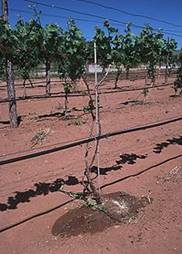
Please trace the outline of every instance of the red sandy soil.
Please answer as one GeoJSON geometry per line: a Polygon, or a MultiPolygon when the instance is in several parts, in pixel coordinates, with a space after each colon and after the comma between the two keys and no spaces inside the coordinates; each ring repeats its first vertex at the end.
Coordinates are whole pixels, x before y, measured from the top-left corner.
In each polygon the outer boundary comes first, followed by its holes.
{"type": "MultiPolygon", "coordinates": [[[[141,254],[182,254],[182,223],[181,216],[182,202],[181,198],[182,194],[182,134],[181,121],[151,129],[113,137],[101,141],[100,150],[100,158],[101,173],[100,182],[103,194],[123,191],[139,197],[146,196],[153,199],[152,203],[139,212],[138,217],[130,222],[113,225],[103,228],[99,226],[94,232],[81,232],[80,234],[64,238],[52,235],[52,230],[58,220],[70,210],[80,206],[80,201],[72,201],[65,203],[71,199],[58,191],[55,186],[59,186],[59,179],[65,179],[65,190],[82,191],[82,186],[78,183],[82,178],[84,166],[84,146],[75,147],[67,150],[28,160],[0,166],[1,175],[0,180],[0,230],[12,224],[17,223],[27,218],[27,221],[0,233],[0,249],[2,254],[46,254],[50,253],[55,254],[89,253],[98,254],[104,253],[141,254]],[[136,156],[146,155],[140,159],[136,156]],[[38,216],[30,219],[34,215],[38,216]]],[[[1,123],[8,120],[7,103],[0,104],[0,154],[4,155],[24,150],[31,150],[31,139],[39,129],[50,129],[45,140],[34,148],[52,145],[56,143],[63,143],[88,136],[90,125],[90,116],[84,115],[81,119],[79,124],[75,126],[75,120],[64,120],[58,117],[44,117],[38,120],[37,116],[58,112],[63,105],[64,98],[47,98],[49,99],[18,101],[18,113],[23,117],[18,129],[10,129],[7,124],[1,123]]],[[[103,133],[161,120],[181,115],[182,97],[171,97],[174,93],[171,86],[161,88],[151,89],[144,105],[124,105],[123,102],[137,99],[142,100],[143,96],[140,91],[122,93],[104,94],[100,97],[102,133],[103,133]]],[[[81,110],[88,102],[88,97],[69,97],[69,109],[76,108],[81,110]]],[[[123,81],[119,83],[120,88],[127,85],[132,88],[143,87],[143,81],[138,80],[133,82],[123,81]]],[[[44,94],[44,87],[28,88],[26,94],[44,94]]],[[[1,99],[6,97],[6,90],[1,88],[1,99]]],[[[74,110],[70,113],[77,116],[83,112],[74,110]]],[[[57,91],[61,90],[59,85],[55,84],[53,90],[57,91]]],[[[17,89],[17,95],[22,95],[22,87],[17,89]]],[[[110,89],[113,84],[107,83],[105,90],[110,89]]]]}

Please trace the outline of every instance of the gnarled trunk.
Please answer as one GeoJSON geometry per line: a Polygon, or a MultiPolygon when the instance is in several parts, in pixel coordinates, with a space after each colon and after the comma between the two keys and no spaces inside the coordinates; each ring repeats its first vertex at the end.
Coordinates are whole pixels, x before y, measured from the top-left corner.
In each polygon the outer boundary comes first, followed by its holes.
{"type": "Polygon", "coordinates": [[[46,61],[46,95],[50,95],[51,93],[51,86],[50,71],[50,67],[51,65],[49,61],[46,61]]]}
{"type": "Polygon", "coordinates": [[[169,68],[168,61],[168,55],[166,58],[165,74],[165,83],[169,82],[168,81],[169,68]]]}
{"type": "Polygon", "coordinates": [[[130,79],[129,78],[129,74],[130,68],[127,64],[126,69],[126,80],[130,79]]]}
{"type": "Polygon", "coordinates": [[[26,96],[26,79],[24,79],[23,84],[23,97],[25,100],[26,96]]]}
{"type": "MultiPolygon", "coordinates": [[[[16,105],[16,97],[14,84],[13,67],[13,66],[10,60],[8,59],[6,59],[6,71],[7,89],[7,93],[9,101],[9,113],[10,125],[13,129],[14,128],[18,127],[18,121],[16,105]]],[[[3,0],[2,3],[2,19],[6,22],[4,23],[8,23],[8,2],[7,0],[3,0]]]]}
{"type": "Polygon", "coordinates": [[[7,65],[6,69],[7,73],[7,91],[9,102],[9,113],[10,125],[13,129],[14,128],[18,127],[18,119],[16,105],[16,97],[14,83],[13,71],[13,67],[11,61],[7,60],[7,65]]]}
{"type": "Polygon", "coordinates": [[[68,107],[68,95],[69,94],[65,93],[65,103],[64,112],[64,116],[67,117],[68,107]]]}
{"type": "Polygon", "coordinates": [[[119,68],[118,67],[117,72],[115,80],[114,87],[116,90],[117,88],[118,81],[122,71],[121,72],[121,68],[119,68]]]}

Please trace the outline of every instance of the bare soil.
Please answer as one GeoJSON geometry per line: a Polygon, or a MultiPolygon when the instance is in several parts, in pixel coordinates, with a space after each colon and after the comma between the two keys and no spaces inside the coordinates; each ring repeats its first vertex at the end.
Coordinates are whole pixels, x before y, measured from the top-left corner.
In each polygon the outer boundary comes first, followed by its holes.
{"type": "MultiPolygon", "coordinates": [[[[144,208],[138,209],[133,219],[118,223],[102,212],[94,211],[82,206],[79,200],[73,201],[58,190],[63,184],[65,190],[78,192],[82,190],[81,182],[84,166],[84,146],[75,147],[64,151],[6,165],[0,166],[0,249],[2,254],[49,254],[87,253],[138,254],[165,254],[182,253],[182,222],[181,218],[182,200],[182,134],[181,121],[151,129],[113,137],[101,141],[100,157],[101,175],[99,182],[101,186],[101,191],[104,196],[126,192],[127,197],[136,197],[136,200],[145,197],[152,202],[144,208]]],[[[83,112],[83,108],[88,102],[88,98],[84,96],[70,96],[69,101],[70,117],[65,120],[62,116],[64,98],[59,96],[54,98],[34,99],[18,101],[18,112],[22,120],[18,129],[10,129],[8,123],[8,106],[5,102],[0,104],[0,160],[8,157],[4,156],[13,152],[19,155],[20,151],[28,150],[33,151],[41,148],[63,143],[88,136],[90,125],[90,115],[83,112]]],[[[143,87],[144,80],[128,81],[122,80],[119,84],[118,92],[102,94],[100,99],[102,132],[108,132],[165,119],[181,115],[182,97],[174,97],[174,92],[172,86],[167,86],[151,89],[144,103],[142,91],[121,92],[124,86],[132,89],[143,87]]],[[[40,84],[36,87],[27,89],[27,95],[44,94],[44,87],[40,84]]],[[[6,88],[0,85],[0,100],[6,97],[6,88]]],[[[53,92],[60,92],[63,88],[56,82],[53,86],[53,92]]],[[[109,81],[102,91],[112,91],[113,84],[109,81]]],[[[18,97],[23,94],[23,88],[18,85],[17,92],[18,97]]],[[[98,177],[94,166],[92,170],[96,183],[98,183],[98,177]]],[[[77,88],[81,91],[85,89],[80,83],[77,88]]],[[[92,144],[90,149],[92,153],[95,144],[92,144]]],[[[159,80],[159,85],[164,81],[159,80]]]]}

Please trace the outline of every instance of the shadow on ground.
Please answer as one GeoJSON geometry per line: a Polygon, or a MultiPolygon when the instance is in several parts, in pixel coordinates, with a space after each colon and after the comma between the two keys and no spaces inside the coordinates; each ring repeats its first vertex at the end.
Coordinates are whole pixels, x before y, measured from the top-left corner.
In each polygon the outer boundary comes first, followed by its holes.
{"type": "Polygon", "coordinates": [[[66,180],[59,178],[52,182],[47,183],[45,182],[41,183],[43,182],[36,183],[34,184],[34,188],[23,192],[18,192],[20,191],[14,192],[16,193],[15,196],[12,196],[8,197],[7,203],[0,203],[0,211],[2,212],[8,210],[17,209],[18,205],[18,204],[23,203],[30,202],[31,198],[37,197],[38,196],[43,195],[45,196],[49,194],[49,193],[58,192],[63,185],[71,186],[79,184],[79,180],[74,176],[68,176],[68,179],[66,180]]]}
{"type": "MultiPolygon", "coordinates": [[[[107,175],[109,172],[114,171],[120,170],[123,167],[121,166],[125,164],[129,164],[131,165],[135,164],[138,159],[143,159],[147,158],[147,154],[143,155],[139,155],[132,153],[130,154],[124,154],[120,155],[120,159],[118,160],[116,160],[116,164],[110,167],[100,168],[100,175],[107,175]]],[[[96,166],[94,166],[91,168],[91,172],[97,174],[98,174],[98,171],[96,166]]]]}
{"type": "Polygon", "coordinates": [[[147,172],[148,171],[153,170],[151,169],[156,169],[156,167],[158,167],[172,160],[174,160],[182,157],[182,154],[179,154],[179,155],[169,158],[163,161],[153,165],[143,170],[131,175],[128,175],[124,177],[118,179],[112,182],[104,184],[105,185],[101,186],[101,189],[105,188],[118,183],[129,179],[132,178],[137,177],[147,172]]]}
{"type": "Polygon", "coordinates": [[[156,144],[156,145],[153,150],[154,153],[161,153],[163,149],[164,149],[171,145],[182,145],[182,136],[178,136],[180,137],[175,137],[171,139],[168,139],[164,142],[156,144]]]}
{"type": "MultiPolygon", "coordinates": [[[[68,176],[68,179],[66,180],[59,178],[52,182],[43,182],[35,183],[33,188],[26,191],[20,192],[18,190],[14,196],[9,196],[6,203],[0,203],[0,211],[3,212],[7,210],[17,209],[18,205],[17,204],[30,202],[31,199],[38,196],[43,195],[45,196],[53,192],[58,192],[63,185],[71,186],[79,184],[81,184],[79,180],[74,176],[68,176]]],[[[100,175],[107,175],[109,172],[114,171],[120,170],[124,164],[131,164],[131,165],[135,164],[138,159],[144,159],[148,156],[146,155],[137,155],[133,153],[129,154],[124,154],[120,155],[120,159],[116,161],[117,164],[110,167],[100,168],[100,175]]],[[[91,172],[96,174],[97,176],[97,168],[98,167],[94,166],[91,168],[91,172]]]]}

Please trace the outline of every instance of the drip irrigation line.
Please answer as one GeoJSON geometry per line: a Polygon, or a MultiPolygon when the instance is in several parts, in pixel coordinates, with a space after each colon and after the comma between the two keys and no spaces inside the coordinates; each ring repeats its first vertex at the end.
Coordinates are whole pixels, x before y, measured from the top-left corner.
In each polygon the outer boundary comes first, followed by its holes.
{"type": "Polygon", "coordinates": [[[47,214],[64,206],[74,201],[76,199],[72,199],[70,200],[69,200],[65,202],[64,203],[54,207],[50,209],[43,212],[41,212],[26,218],[22,220],[17,222],[4,227],[0,229],[0,233],[4,232],[8,230],[18,226],[24,223],[39,217],[47,214]]]}
{"type": "MultiPolygon", "coordinates": [[[[21,225],[27,222],[37,218],[41,216],[43,216],[56,210],[64,206],[65,205],[70,203],[74,201],[76,199],[72,199],[65,202],[64,203],[49,209],[43,212],[38,213],[26,218],[19,221],[15,223],[13,223],[0,229],[0,233],[6,232],[7,231],[11,229],[21,225]]],[[[152,166],[149,167],[149,168],[142,170],[142,171],[132,175],[129,175],[113,182],[108,183],[101,186],[101,189],[103,189],[107,187],[117,183],[128,179],[131,178],[139,176],[144,173],[148,171],[164,164],[172,160],[180,158],[182,155],[181,153],[180,155],[174,156],[176,157],[169,158],[152,166]]]]}
{"type": "MultiPolygon", "coordinates": [[[[0,155],[0,159],[3,159],[11,156],[20,155],[24,153],[32,153],[30,152],[34,151],[36,152],[44,149],[44,150],[57,146],[63,145],[66,143],[64,142],[58,142],[60,143],[56,143],[49,145],[45,145],[38,148],[37,148],[22,150],[19,151],[6,154],[4,154],[0,155]]],[[[67,143],[70,142],[72,141],[67,141],[67,143]]],[[[86,114],[90,114],[88,113],[83,113],[86,114]]],[[[136,97],[135,101],[137,99],[136,97]]]]}
{"type": "MultiPolygon", "coordinates": [[[[51,170],[51,174],[47,174],[43,175],[41,173],[41,179],[39,178],[40,176],[37,178],[32,178],[35,176],[28,177],[20,180],[16,180],[10,183],[14,186],[9,188],[9,184],[0,185],[0,192],[3,191],[3,195],[0,196],[2,197],[7,197],[7,195],[10,196],[13,191],[14,193],[14,189],[21,188],[21,183],[25,184],[25,185],[29,183],[30,179],[32,179],[32,182],[40,182],[40,180],[45,182],[46,181],[51,181],[56,179],[54,178],[60,176],[60,174],[52,174],[54,172],[56,172],[60,171],[60,167],[59,167],[51,170]],[[6,186],[7,188],[7,189],[5,188],[6,186]]],[[[144,146],[137,148],[137,151],[139,151],[139,154],[147,154],[147,158],[150,155],[154,154],[152,150],[153,150],[154,146],[153,142],[150,146],[147,146],[147,150],[145,146],[144,146]]],[[[72,176],[75,173],[77,173],[77,169],[75,169],[71,171],[72,176]]],[[[126,147],[127,150],[132,148],[134,146],[130,144],[131,145],[127,146],[126,147]]],[[[106,153],[102,154],[102,156],[108,156],[108,155],[107,151],[106,153]]],[[[70,166],[73,167],[73,163],[72,163],[68,165],[70,166]]],[[[113,164],[112,162],[112,166],[116,166],[118,164],[113,164]]],[[[117,154],[116,153],[115,149],[114,152],[112,151],[113,154],[117,154]]],[[[77,177],[78,179],[80,178],[78,177],[77,177]]],[[[124,166],[123,164],[122,166],[124,166]]]]}
{"type": "MultiPolygon", "coordinates": [[[[25,84],[25,88],[27,89],[31,89],[40,87],[45,88],[46,86],[46,81],[35,81],[37,82],[32,82],[32,85],[36,85],[33,87],[32,88],[30,84],[25,84]],[[43,85],[40,85],[41,84],[43,85]]],[[[112,80],[110,81],[116,80],[112,77],[113,73],[109,73],[107,78],[103,81],[112,80]]],[[[145,74],[145,72],[136,72],[138,73],[133,72],[132,74],[131,72],[131,77],[133,74],[136,75],[136,80],[139,80],[137,75],[140,74],[138,75],[143,74],[145,74]]],[[[15,88],[24,88],[24,87],[23,83],[15,83],[15,88]]],[[[64,83],[64,81],[60,80],[51,80],[51,86],[54,83],[64,83]]],[[[2,90],[8,86],[4,85],[0,85],[0,89],[2,89],[2,90]]],[[[172,73],[170,77],[171,79],[175,74],[176,76],[176,73],[172,73]]],[[[159,76],[164,76],[165,74],[166,73],[163,73],[159,74],[159,76]]],[[[123,80],[122,75],[121,76],[120,81],[123,80]]],[[[90,82],[92,82],[92,79],[89,79],[91,80],[87,80],[90,82]]],[[[6,82],[4,79],[3,82],[6,82]]],[[[123,76],[125,76],[124,74],[123,76]]]]}
{"type": "MultiPolygon", "coordinates": [[[[130,71],[130,75],[132,78],[132,75],[136,75],[137,79],[138,77],[138,75],[146,74],[146,71],[138,71],[132,70],[134,71],[130,71]]],[[[46,80],[42,81],[38,81],[32,82],[32,86],[33,85],[39,84],[46,83],[46,80]]],[[[62,80],[51,80],[51,83],[64,83],[64,81],[62,80]]],[[[15,81],[15,87],[22,86],[23,88],[23,83],[16,83],[15,81]]],[[[125,72],[123,72],[120,76],[120,80],[124,80],[121,78],[126,76],[125,72]]],[[[157,75],[162,76],[164,76],[166,72],[162,71],[157,75]]],[[[25,84],[27,90],[29,88],[33,89],[34,88],[30,87],[30,84],[25,84]]],[[[114,73],[113,72],[109,72],[108,77],[114,75],[114,73]]],[[[44,79],[44,74],[42,77],[32,78],[35,79],[44,79]]],[[[171,78],[172,76],[172,75],[176,75],[176,72],[174,71],[171,73],[171,78]]],[[[6,85],[0,85],[0,88],[6,88],[6,85]]],[[[91,74],[88,74],[88,77],[93,75],[93,73],[89,73],[91,74]]],[[[2,80],[0,79],[1,82],[6,82],[6,80],[2,80]]],[[[110,79],[111,80],[115,80],[112,76],[110,79]]],[[[46,85],[41,86],[44,87],[46,87],[46,85]]],[[[34,87],[38,87],[40,86],[36,86],[34,87]]],[[[92,79],[89,80],[92,81],[92,79]]]]}
{"type": "MultiPolygon", "coordinates": [[[[65,94],[62,92],[59,93],[55,95],[48,96],[44,95],[26,96],[25,98],[21,97],[17,97],[16,100],[17,101],[35,100],[38,99],[45,99],[60,98],[65,97],[65,94]]],[[[129,89],[118,90],[114,89],[111,91],[98,92],[100,93],[98,94],[109,94],[118,93],[131,92],[143,90],[145,87],[141,88],[129,89]]],[[[70,93],[68,97],[73,97],[88,96],[88,94],[86,93],[70,93]]],[[[161,87],[165,87],[173,85],[173,83],[169,83],[166,85],[160,85],[152,87],[147,87],[150,91],[150,89],[160,88],[161,87]]],[[[7,99],[0,100],[0,104],[2,103],[6,103],[12,101],[7,99]]],[[[90,94],[93,95],[95,94],[90,94]]]]}
{"type": "Polygon", "coordinates": [[[133,128],[122,129],[117,131],[105,133],[106,134],[101,134],[100,136],[96,136],[87,138],[80,139],[57,147],[55,147],[41,151],[36,152],[22,155],[17,157],[14,157],[6,159],[0,161],[0,165],[5,165],[16,162],[34,158],[53,153],[71,148],[95,141],[96,140],[100,140],[119,135],[149,129],[161,126],[162,125],[163,125],[175,122],[180,121],[182,120],[182,116],[178,116],[178,117],[171,118],[156,122],[150,123],[141,126],[131,127],[133,128]]]}
{"type": "MultiPolygon", "coordinates": [[[[36,88],[41,86],[37,84],[43,84],[47,82],[45,81],[35,81],[37,82],[32,82],[32,85],[37,85],[39,86],[31,87],[30,84],[25,84],[26,89],[31,88],[31,89],[36,88]]],[[[63,81],[59,80],[51,80],[51,83],[65,83],[63,81]]],[[[15,88],[18,87],[22,87],[23,89],[23,86],[24,88],[23,83],[15,83],[15,88]]],[[[0,85],[0,88],[6,88],[6,85],[0,85]]],[[[42,85],[41,87],[46,87],[46,85],[42,85]]],[[[5,79],[4,82],[6,82],[5,79]]]]}
{"type": "Polygon", "coordinates": [[[148,168],[138,172],[132,175],[128,175],[124,177],[109,183],[107,183],[101,186],[101,189],[103,189],[110,186],[120,182],[123,181],[127,180],[131,178],[137,177],[143,174],[152,169],[156,169],[155,168],[160,166],[172,160],[174,160],[182,157],[182,154],[178,154],[180,155],[177,155],[171,158],[169,158],[152,166],[148,167],[148,168]]]}
{"type": "MultiPolygon", "coordinates": [[[[15,187],[4,189],[5,185],[7,188],[7,184],[1,185],[0,188],[0,193],[2,189],[4,191],[8,192],[7,193],[3,193],[3,196],[1,195],[3,197],[7,197],[8,193],[12,193],[13,192],[13,188],[20,188],[20,187],[22,183],[26,184],[29,183],[30,177],[25,178],[20,180],[16,180],[10,183],[15,187]]],[[[137,147],[138,154],[143,155],[147,155],[147,157],[154,154],[154,147],[156,146],[156,142],[154,141],[152,141],[152,142],[147,148],[141,144],[140,144],[138,148],[137,147]]],[[[60,177],[60,174],[56,174],[58,173],[54,174],[48,174],[42,175],[41,173],[41,181],[47,181],[47,180],[51,181],[55,179],[55,177],[60,177]]],[[[130,150],[134,146],[130,144],[128,147],[128,145],[124,146],[124,151],[125,149],[130,150]]],[[[50,172],[56,172],[60,171],[60,167],[56,168],[55,168],[50,172]]],[[[117,149],[113,151],[114,156],[118,156],[118,151],[117,149]]],[[[40,182],[39,178],[32,178],[34,182],[40,182]]],[[[114,163],[109,160],[109,164],[112,164],[112,166],[116,166],[118,164],[113,164],[114,163]]],[[[77,171],[75,169],[71,171],[71,174],[77,173],[77,171]]],[[[108,152],[104,152],[103,156],[108,156],[108,152]]],[[[49,145],[50,146],[45,146],[41,148],[47,148],[51,146],[49,145]]],[[[168,135],[168,139],[170,139],[171,139],[171,135],[168,135]]],[[[73,163],[72,163],[68,165],[73,167],[73,163]]],[[[164,142],[164,138],[162,141],[161,139],[161,143],[164,142]]],[[[168,140],[167,139],[165,136],[166,140],[168,140]]],[[[177,135],[175,136],[180,136],[178,135],[177,135]]],[[[28,152],[28,151],[29,150],[25,151],[28,152]]],[[[14,155],[12,154],[11,154],[9,155],[14,155]]],[[[79,179],[79,177],[76,178],[79,179]]],[[[124,166],[123,164],[122,167],[124,166]]],[[[8,185],[9,187],[9,184],[8,185]]]]}

